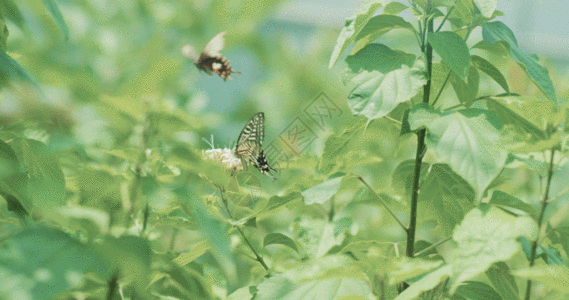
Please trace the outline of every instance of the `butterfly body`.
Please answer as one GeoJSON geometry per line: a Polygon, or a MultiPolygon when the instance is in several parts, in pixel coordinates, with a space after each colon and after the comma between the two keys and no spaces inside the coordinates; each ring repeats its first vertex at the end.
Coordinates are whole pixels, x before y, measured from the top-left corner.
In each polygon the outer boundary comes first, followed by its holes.
{"type": "Polygon", "coordinates": [[[232,79],[231,73],[241,73],[232,69],[228,60],[219,53],[224,47],[224,41],[223,36],[227,33],[221,32],[209,41],[200,54],[198,55],[194,48],[189,45],[183,46],[182,52],[187,58],[194,62],[194,65],[200,70],[205,72],[210,75],[214,73],[218,75],[225,80],[232,79]]]}
{"type": "Polygon", "coordinates": [[[260,172],[274,179],[277,178],[270,174],[270,170],[276,170],[269,165],[265,154],[262,148],[262,144],[264,137],[264,113],[260,112],[254,116],[245,126],[241,132],[238,139],[235,150],[236,156],[240,158],[244,167],[246,167],[249,163],[256,167],[260,172]]]}

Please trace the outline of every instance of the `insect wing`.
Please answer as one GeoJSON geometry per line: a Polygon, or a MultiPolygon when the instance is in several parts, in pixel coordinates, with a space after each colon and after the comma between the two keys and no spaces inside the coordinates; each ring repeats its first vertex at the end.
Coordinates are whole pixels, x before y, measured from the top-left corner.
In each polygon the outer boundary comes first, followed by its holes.
{"type": "Polygon", "coordinates": [[[220,52],[224,47],[224,36],[227,32],[221,32],[211,39],[207,44],[202,51],[202,55],[205,55],[211,57],[215,57],[220,56],[220,52]]]}
{"type": "Polygon", "coordinates": [[[197,62],[200,57],[199,55],[193,47],[189,45],[185,45],[182,49],[182,54],[187,58],[191,60],[192,62],[197,63],[197,62]]]}

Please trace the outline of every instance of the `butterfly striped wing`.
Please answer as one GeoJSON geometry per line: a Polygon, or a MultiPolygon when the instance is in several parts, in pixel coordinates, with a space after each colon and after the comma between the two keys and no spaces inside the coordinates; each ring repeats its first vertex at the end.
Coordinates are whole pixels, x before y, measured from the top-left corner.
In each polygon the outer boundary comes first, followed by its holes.
{"type": "Polygon", "coordinates": [[[236,145],[235,154],[241,159],[243,164],[245,167],[250,163],[256,167],[262,173],[276,179],[274,176],[269,173],[270,170],[274,170],[268,163],[264,152],[262,149],[262,144],[264,137],[264,113],[260,112],[253,117],[244,127],[240,134],[236,145]]]}

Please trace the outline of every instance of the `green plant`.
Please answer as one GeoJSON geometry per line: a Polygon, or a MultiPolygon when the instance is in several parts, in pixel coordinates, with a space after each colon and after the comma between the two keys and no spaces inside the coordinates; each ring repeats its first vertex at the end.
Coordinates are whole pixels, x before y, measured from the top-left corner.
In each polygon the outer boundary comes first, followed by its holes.
{"type": "MultiPolygon", "coordinates": [[[[280,2],[245,0],[228,7],[222,0],[204,4],[173,1],[108,2],[104,9],[94,2],[66,3],[3,0],[0,12],[9,21],[2,37],[0,60],[1,96],[0,128],[0,299],[527,299],[567,297],[569,235],[564,159],[567,149],[566,105],[558,104],[550,75],[534,56],[519,48],[511,30],[500,20],[495,1],[365,1],[345,23],[332,52],[315,50],[304,60],[286,43],[277,43],[260,28],[280,2]],[[248,84],[241,100],[259,99],[232,106],[231,81],[202,77],[190,62],[187,69],[180,50],[187,36],[204,40],[226,29],[229,45],[242,45],[267,70],[259,81],[248,84]],[[205,85],[212,85],[228,99],[223,106],[236,108],[237,127],[224,126],[220,134],[203,144],[199,137],[208,136],[223,119],[199,109],[205,85]],[[541,92],[521,96],[511,91],[500,64],[513,60],[541,92]],[[39,35],[36,21],[44,25],[50,38],[26,53],[30,37],[7,38],[12,25],[39,35]],[[250,168],[245,171],[234,149],[220,147],[226,134],[243,146],[250,168]],[[253,123],[255,138],[237,139],[244,124],[263,109],[265,122],[253,123]],[[279,171],[276,182],[252,167],[260,156],[279,171]],[[277,117],[286,111],[289,125],[276,136],[277,117]],[[346,67],[342,74],[346,90],[336,87],[338,69],[346,67]],[[63,17],[73,17],[74,24],[69,31],[63,17]],[[307,150],[321,140],[322,151],[307,150]]],[[[231,64],[244,73],[237,80],[248,80],[256,74],[238,59],[231,64]]]]}

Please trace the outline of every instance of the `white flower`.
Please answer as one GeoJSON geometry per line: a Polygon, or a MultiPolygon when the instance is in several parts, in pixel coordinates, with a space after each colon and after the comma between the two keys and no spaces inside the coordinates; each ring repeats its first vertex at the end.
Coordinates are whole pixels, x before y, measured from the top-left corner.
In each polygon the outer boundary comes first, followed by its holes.
{"type": "Polygon", "coordinates": [[[226,169],[231,170],[239,171],[243,169],[243,166],[240,159],[235,155],[234,150],[226,148],[221,149],[215,149],[205,150],[204,153],[205,158],[207,159],[219,161],[226,169]]]}

